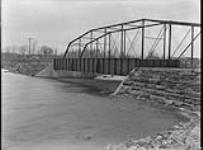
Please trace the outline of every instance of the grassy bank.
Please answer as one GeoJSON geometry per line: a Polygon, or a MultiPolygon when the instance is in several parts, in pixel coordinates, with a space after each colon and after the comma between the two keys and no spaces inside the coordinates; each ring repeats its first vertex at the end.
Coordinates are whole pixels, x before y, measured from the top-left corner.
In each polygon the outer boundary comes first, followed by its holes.
{"type": "Polygon", "coordinates": [[[43,69],[50,63],[51,63],[53,59],[56,56],[52,56],[34,55],[29,55],[31,56],[25,55],[21,55],[13,53],[1,53],[1,68],[4,68],[12,72],[19,73],[32,76],[34,75],[43,69]]]}

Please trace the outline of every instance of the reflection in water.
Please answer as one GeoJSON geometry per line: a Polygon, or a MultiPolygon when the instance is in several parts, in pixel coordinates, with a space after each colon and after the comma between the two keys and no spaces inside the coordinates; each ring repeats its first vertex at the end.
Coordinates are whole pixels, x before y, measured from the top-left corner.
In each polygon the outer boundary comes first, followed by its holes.
{"type": "Polygon", "coordinates": [[[88,89],[72,83],[63,83],[48,79],[42,79],[15,74],[6,72],[2,76],[2,106],[3,145],[4,149],[10,149],[15,148],[20,150],[25,149],[41,149],[45,150],[56,149],[76,150],[85,149],[89,150],[102,149],[103,146],[110,143],[116,144],[125,141],[129,138],[133,137],[140,138],[163,130],[173,125],[177,120],[174,114],[168,113],[137,102],[132,99],[124,99],[107,96],[106,97],[84,92],[88,89]]]}

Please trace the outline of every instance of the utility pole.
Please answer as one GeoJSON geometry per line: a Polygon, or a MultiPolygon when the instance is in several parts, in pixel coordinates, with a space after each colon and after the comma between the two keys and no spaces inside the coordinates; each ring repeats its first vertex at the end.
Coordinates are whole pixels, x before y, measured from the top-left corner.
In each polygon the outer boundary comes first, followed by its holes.
{"type": "Polygon", "coordinates": [[[29,50],[29,56],[31,53],[31,42],[33,38],[31,37],[28,38],[29,50]]]}
{"type": "Polygon", "coordinates": [[[36,47],[37,41],[36,39],[33,43],[33,54],[35,54],[36,47]]]}

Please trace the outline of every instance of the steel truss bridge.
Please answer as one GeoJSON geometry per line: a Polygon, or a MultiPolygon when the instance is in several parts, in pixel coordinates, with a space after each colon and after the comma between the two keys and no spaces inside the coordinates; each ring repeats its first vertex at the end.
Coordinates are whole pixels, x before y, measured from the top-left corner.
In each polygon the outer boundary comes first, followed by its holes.
{"type": "Polygon", "coordinates": [[[122,68],[129,67],[129,64],[135,64],[130,66],[166,67],[179,67],[177,60],[187,57],[190,61],[190,65],[193,66],[193,61],[196,55],[200,55],[201,44],[200,43],[201,32],[201,28],[199,23],[195,23],[179,21],[164,20],[146,19],[140,19],[122,23],[110,25],[92,29],[80,35],[76,38],[70,41],[64,54],[63,58],[54,61],[55,69],[64,70],[81,71],[85,71],[84,67],[85,68],[89,68],[90,73],[91,72],[110,73],[110,70],[121,70],[118,74],[122,74],[122,68]],[[101,67],[104,69],[97,71],[95,70],[97,67],[101,67]],[[116,66],[120,66],[120,68],[115,69],[115,65],[116,66]],[[123,67],[123,61],[126,61],[125,65],[123,67]],[[101,61],[98,66],[98,60],[101,61]],[[105,71],[107,67],[109,71],[105,71]],[[112,61],[115,61],[111,65],[112,61]],[[86,64],[86,59],[87,61],[87,67],[86,64]],[[111,66],[114,66],[112,69],[111,66]],[[137,61],[137,63],[133,62],[137,61]]]}
{"type": "Polygon", "coordinates": [[[157,53],[162,54],[162,59],[171,59],[172,57],[179,58],[185,54],[190,47],[191,53],[191,60],[194,56],[194,43],[200,36],[201,33],[200,28],[200,24],[196,23],[185,22],[179,21],[157,20],[151,19],[138,19],[140,20],[135,20],[117,24],[92,29],[88,31],[74,39],[68,44],[64,57],[69,57],[82,58],[80,57],[90,58],[97,57],[95,58],[118,57],[122,58],[129,57],[134,57],[138,58],[145,59],[148,53],[152,53],[158,50],[157,53]],[[173,38],[176,41],[173,44],[173,38]],[[171,47],[173,45],[177,47],[171,47]]]}

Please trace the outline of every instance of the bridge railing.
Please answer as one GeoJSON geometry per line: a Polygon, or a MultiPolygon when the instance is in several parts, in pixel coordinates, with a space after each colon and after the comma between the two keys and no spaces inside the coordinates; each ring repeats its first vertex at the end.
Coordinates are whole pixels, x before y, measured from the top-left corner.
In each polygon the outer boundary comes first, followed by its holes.
{"type": "Polygon", "coordinates": [[[89,72],[103,74],[123,75],[127,75],[133,68],[138,67],[180,67],[180,61],[178,60],[157,60],[159,59],[153,60],[143,60],[135,58],[58,58],[54,59],[53,64],[55,70],[77,71],[82,72],[89,72]]]}

